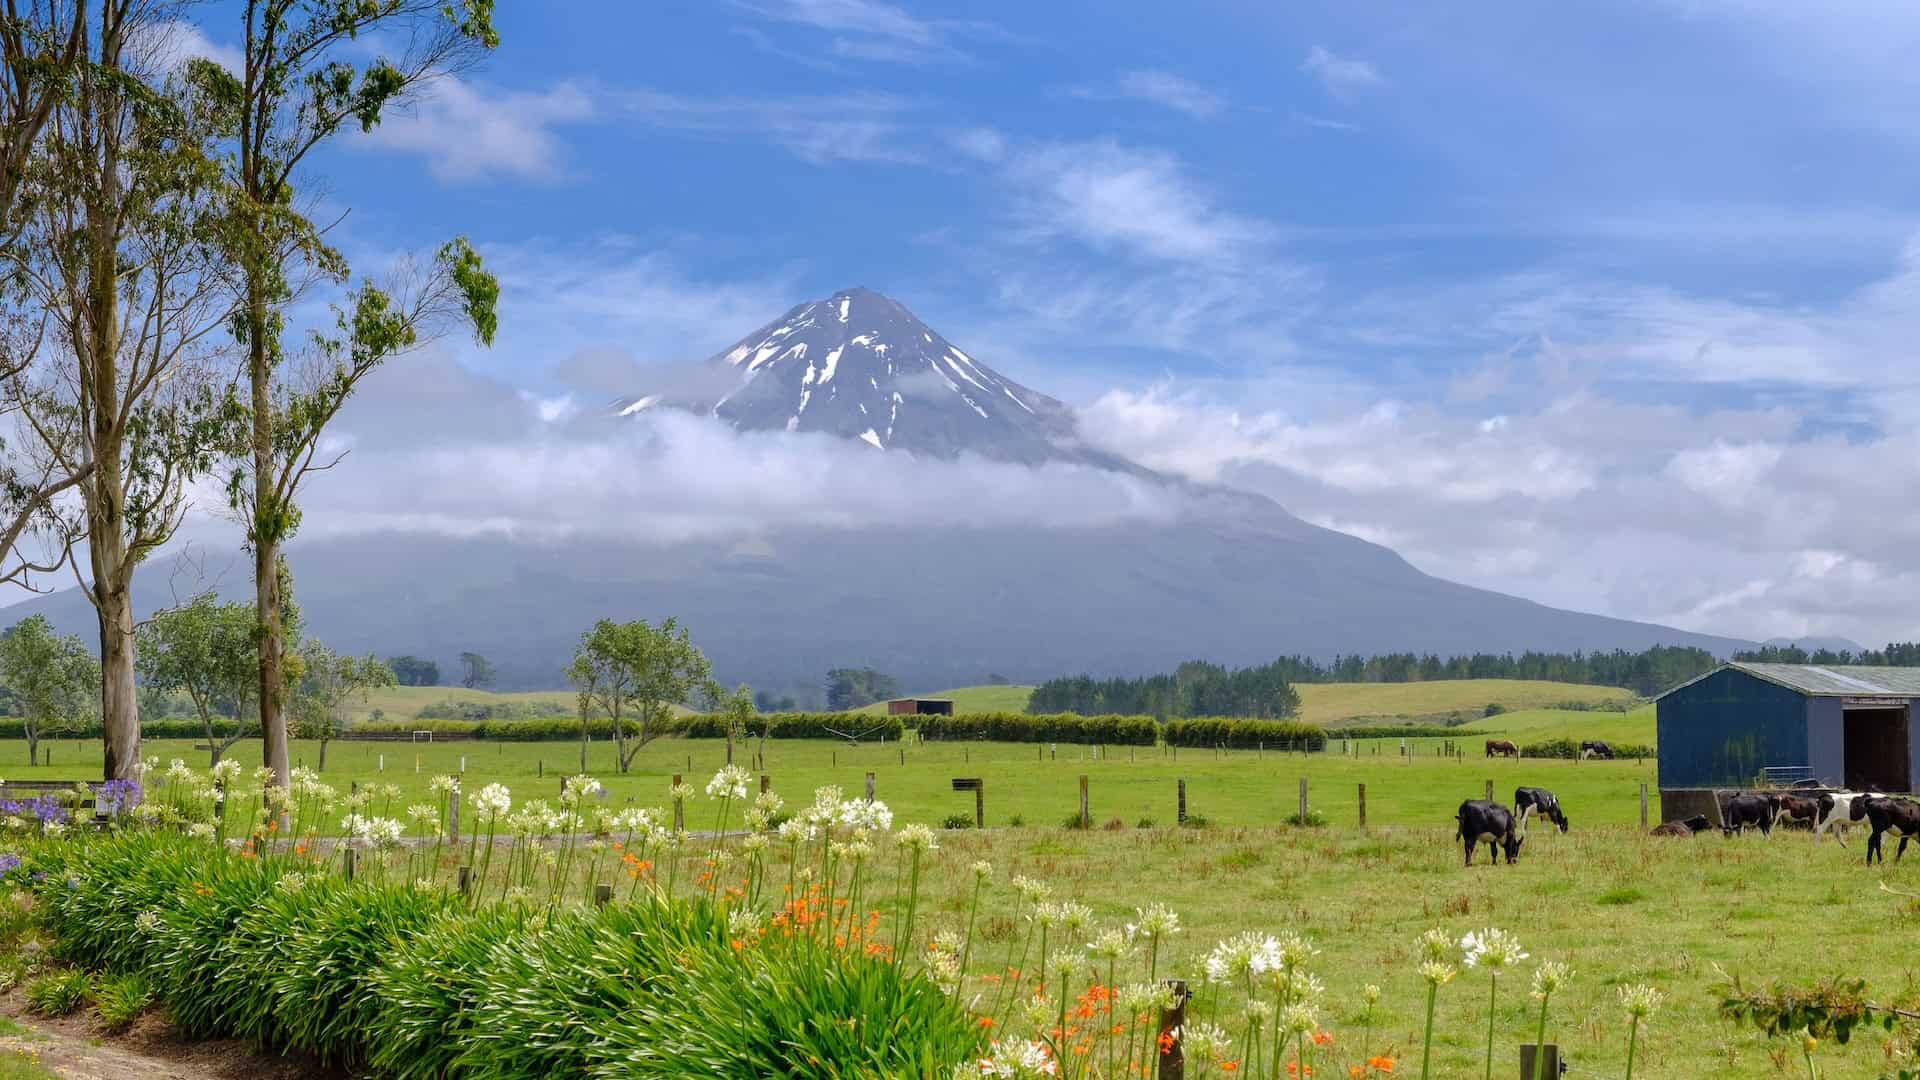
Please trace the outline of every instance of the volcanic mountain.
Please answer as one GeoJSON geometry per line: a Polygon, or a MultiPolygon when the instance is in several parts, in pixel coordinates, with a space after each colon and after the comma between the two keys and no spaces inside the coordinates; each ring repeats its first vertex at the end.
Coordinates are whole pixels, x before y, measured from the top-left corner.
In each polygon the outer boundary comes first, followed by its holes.
{"type": "MultiPolygon", "coordinates": [[[[461,650],[487,655],[505,688],[556,686],[580,632],[598,618],[680,618],[724,679],[779,690],[816,687],[831,666],[874,666],[915,689],[974,684],[993,672],[1021,682],[1074,673],[1142,675],[1198,658],[1242,666],[1287,655],[1635,650],[1658,644],[1696,645],[1722,655],[1747,643],[1554,608],[1428,576],[1388,548],[1306,522],[1260,494],[1175,480],[1081,444],[1068,406],[1002,375],[882,295],[856,288],[796,307],[704,363],[672,373],[587,425],[640,424],[671,407],[711,416],[754,436],[751,445],[824,436],[844,440],[846,484],[864,482],[858,463],[894,454],[996,470],[1057,470],[1141,495],[1171,512],[1097,519],[1056,512],[1047,524],[981,513],[960,499],[940,518],[799,525],[744,521],[736,534],[670,540],[613,534],[547,536],[431,531],[303,535],[288,550],[307,630],[339,650],[432,658],[452,672],[461,650]]],[[[65,631],[90,634],[94,616],[75,590],[17,608],[48,613],[65,631]]],[[[136,602],[144,613],[170,600],[168,574],[156,569],[136,578],[136,602]]],[[[246,596],[244,568],[220,583],[222,592],[246,596]]],[[[489,489],[478,477],[461,494],[484,508],[489,489]]],[[[680,482],[695,488],[706,481],[694,463],[680,482]]],[[[968,497],[995,498],[990,482],[968,497]]]]}
{"type": "Polygon", "coordinates": [[[889,297],[858,287],[795,307],[707,361],[709,383],[723,390],[710,400],[651,393],[620,404],[619,413],[630,416],[657,407],[679,407],[716,416],[739,430],[819,432],[867,443],[874,448],[945,459],[964,453],[1029,464],[1053,460],[1077,461],[1130,472],[1137,468],[1122,459],[1079,446],[1073,412],[1062,402],[1008,379],[956,346],[889,297]]]}

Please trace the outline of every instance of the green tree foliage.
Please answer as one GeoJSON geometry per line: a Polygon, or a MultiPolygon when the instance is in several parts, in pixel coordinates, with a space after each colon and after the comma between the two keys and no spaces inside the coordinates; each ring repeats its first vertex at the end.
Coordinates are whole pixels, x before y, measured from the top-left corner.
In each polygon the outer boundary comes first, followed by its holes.
{"type": "Polygon", "coordinates": [[[827,673],[827,708],[831,711],[844,711],[899,696],[898,683],[894,678],[868,668],[834,668],[827,673]]]}
{"type": "Polygon", "coordinates": [[[440,685],[441,679],[439,668],[436,662],[409,655],[390,656],[385,662],[393,672],[399,685],[404,686],[433,686],[440,685]]]}
{"type": "Polygon", "coordinates": [[[1269,664],[1235,670],[1197,660],[1182,665],[1173,673],[1140,678],[1095,679],[1086,675],[1049,680],[1035,688],[1028,705],[1029,712],[1146,713],[1163,718],[1208,715],[1283,717],[1294,713],[1298,701],[1291,684],[1333,682],[1395,683],[1468,679],[1522,679],[1623,687],[1648,697],[1713,668],[1719,661],[1708,651],[1690,647],[1656,646],[1640,652],[1483,654],[1447,658],[1409,653],[1338,657],[1328,664],[1303,656],[1283,657],[1269,664]]]}
{"type": "Polygon", "coordinates": [[[588,722],[589,706],[596,706],[610,718],[619,772],[627,772],[635,755],[646,743],[664,733],[674,705],[683,705],[698,696],[720,697],[707,657],[691,642],[687,631],[672,616],[656,627],[641,619],[623,623],[602,619],[583,635],[567,675],[580,694],[582,727],[588,722]]]}
{"type": "Polygon", "coordinates": [[[327,745],[345,726],[343,706],[356,693],[364,700],[371,689],[396,685],[395,674],[388,665],[371,654],[361,657],[339,654],[310,637],[299,644],[297,655],[287,667],[292,676],[294,713],[299,737],[319,740],[318,768],[324,770],[327,745]]]}
{"type": "Polygon", "coordinates": [[[212,595],[202,595],[184,606],[160,612],[140,628],[137,636],[138,670],[145,687],[159,692],[184,694],[191,702],[210,746],[210,764],[218,764],[225,751],[242,738],[257,733],[257,711],[253,708],[257,685],[257,659],[253,637],[257,620],[251,603],[218,603],[212,595]]]}
{"type": "Polygon", "coordinates": [[[1890,643],[1882,649],[1869,649],[1861,651],[1820,649],[1809,651],[1797,646],[1771,646],[1735,653],[1733,659],[1738,661],[1764,663],[1810,664],[1825,666],[1890,666],[1907,667],[1920,666],[1920,643],[1890,643]]]}
{"type": "Polygon", "coordinates": [[[245,397],[236,403],[245,433],[233,443],[228,492],[255,558],[261,714],[267,762],[283,786],[288,779],[288,729],[280,690],[288,643],[274,566],[300,521],[297,499],[303,481],[339,460],[320,457],[321,434],[363,379],[391,358],[416,348],[458,321],[469,325],[482,345],[493,339],[498,286],[464,237],[446,243],[428,266],[386,286],[363,280],[335,305],[335,329],[314,336],[302,353],[290,355],[283,340],[287,308],[300,298],[300,282],[346,286],[351,276],[346,260],[296,202],[308,155],[344,128],[369,129],[428,80],[458,70],[498,43],[488,0],[252,0],[241,6],[243,53],[239,72],[202,58],[189,63],[190,78],[212,114],[225,121],[219,129],[223,221],[219,235],[235,277],[236,311],[231,327],[243,355],[240,377],[245,397]]]}
{"type": "Polygon", "coordinates": [[[462,685],[469,689],[473,689],[492,686],[495,680],[495,672],[493,666],[483,655],[469,651],[460,653],[460,661],[462,669],[462,685]]]}
{"type": "Polygon", "coordinates": [[[95,705],[100,673],[98,664],[78,635],[57,636],[44,616],[35,614],[15,624],[0,635],[0,681],[10,693],[28,745],[30,764],[38,764],[38,745],[43,737],[78,728],[90,722],[95,705]]]}

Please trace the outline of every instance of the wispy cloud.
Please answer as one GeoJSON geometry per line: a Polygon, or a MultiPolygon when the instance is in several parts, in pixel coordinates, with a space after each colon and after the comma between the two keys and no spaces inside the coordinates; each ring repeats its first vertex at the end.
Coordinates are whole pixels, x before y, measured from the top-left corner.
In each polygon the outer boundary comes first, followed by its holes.
{"type": "Polygon", "coordinates": [[[959,39],[996,33],[992,27],[982,23],[920,17],[900,7],[874,0],[740,0],[739,7],[769,19],[802,26],[833,35],[826,45],[832,55],[849,60],[908,65],[922,65],[970,61],[973,57],[956,43],[959,39]]]}
{"type": "Polygon", "coordinates": [[[1085,86],[1073,88],[1074,96],[1089,100],[1108,101],[1123,99],[1143,101],[1186,114],[1196,119],[1210,119],[1228,107],[1225,96],[1207,87],[1170,72],[1154,69],[1126,71],[1112,86],[1085,86]]]}
{"type": "Polygon", "coordinates": [[[907,121],[916,103],[894,94],[854,93],[814,97],[773,98],[693,97],[639,87],[608,95],[615,109],[629,119],[655,128],[713,138],[751,138],[773,142],[801,160],[816,164],[838,161],[920,161],[907,121]]]}
{"type": "Polygon", "coordinates": [[[503,90],[449,76],[432,82],[413,101],[385,113],[380,124],[359,139],[362,145],[417,154],[425,157],[433,174],[443,180],[466,181],[503,177],[548,181],[565,175],[568,157],[559,129],[590,122],[595,119],[594,95],[578,84],[564,83],[537,92],[503,90]]]}
{"type": "Polygon", "coordinates": [[[1302,65],[1302,70],[1317,79],[1329,95],[1340,101],[1350,101],[1364,93],[1385,86],[1386,80],[1371,63],[1358,59],[1341,57],[1318,45],[1310,49],[1302,65]]]}

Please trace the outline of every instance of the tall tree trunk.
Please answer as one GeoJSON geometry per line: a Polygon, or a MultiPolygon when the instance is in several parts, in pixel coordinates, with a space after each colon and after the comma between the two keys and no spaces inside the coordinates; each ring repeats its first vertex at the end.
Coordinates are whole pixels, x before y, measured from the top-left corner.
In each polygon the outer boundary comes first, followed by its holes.
{"type": "Polygon", "coordinates": [[[251,386],[253,479],[254,485],[252,543],[255,558],[256,608],[259,621],[259,710],[263,738],[264,764],[273,770],[275,784],[283,788],[290,786],[289,734],[284,704],[284,634],[279,567],[280,542],[285,530],[285,509],[279,503],[276,491],[272,437],[271,356],[267,337],[271,315],[266,300],[267,285],[256,273],[248,283],[249,373],[251,386]]]}
{"type": "Polygon", "coordinates": [[[134,620],[129,590],[122,586],[110,590],[102,597],[98,612],[101,637],[101,658],[103,694],[104,779],[138,779],[141,756],[141,738],[135,667],[134,620]]]}
{"type": "Polygon", "coordinates": [[[326,754],[329,741],[326,737],[321,737],[319,744],[317,767],[317,771],[324,772],[326,764],[326,754]]]}
{"type": "Polygon", "coordinates": [[[29,746],[30,768],[39,766],[38,747],[39,740],[30,727],[26,728],[26,736],[29,746]]]}

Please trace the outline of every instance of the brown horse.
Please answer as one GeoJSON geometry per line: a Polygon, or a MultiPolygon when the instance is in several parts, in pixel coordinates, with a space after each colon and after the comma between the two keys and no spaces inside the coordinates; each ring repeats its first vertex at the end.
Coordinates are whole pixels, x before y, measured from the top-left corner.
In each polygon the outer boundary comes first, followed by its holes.
{"type": "Polygon", "coordinates": [[[1485,743],[1485,752],[1487,757],[1501,756],[1518,758],[1520,752],[1518,746],[1511,741],[1498,739],[1488,739],[1485,743]]]}

